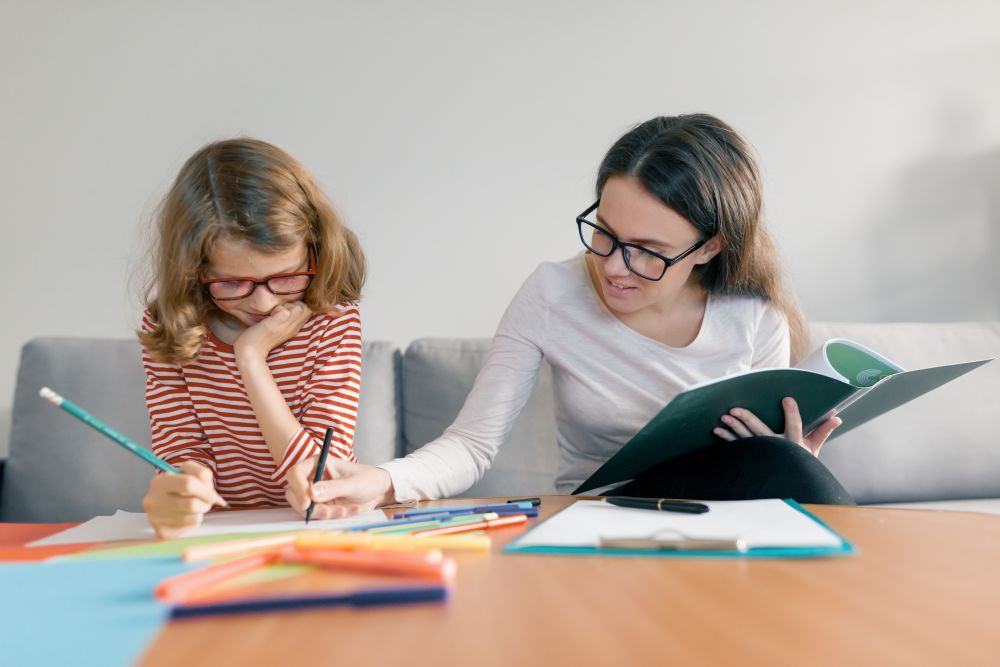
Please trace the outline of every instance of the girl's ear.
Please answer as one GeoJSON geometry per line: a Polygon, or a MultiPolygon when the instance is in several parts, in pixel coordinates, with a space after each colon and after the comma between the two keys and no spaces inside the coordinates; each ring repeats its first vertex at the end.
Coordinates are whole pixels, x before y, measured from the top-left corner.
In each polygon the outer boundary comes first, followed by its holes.
{"type": "Polygon", "coordinates": [[[718,254],[722,248],[722,244],[718,236],[713,236],[695,253],[694,260],[695,264],[706,264],[718,254]]]}

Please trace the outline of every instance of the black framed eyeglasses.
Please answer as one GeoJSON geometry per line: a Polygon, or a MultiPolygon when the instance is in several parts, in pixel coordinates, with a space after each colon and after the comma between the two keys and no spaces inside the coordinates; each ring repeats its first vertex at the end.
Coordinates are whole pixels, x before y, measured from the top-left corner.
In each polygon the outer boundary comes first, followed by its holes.
{"type": "Polygon", "coordinates": [[[275,295],[293,295],[305,292],[316,273],[316,257],[314,249],[311,245],[308,250],[308,268],[304,271],[275,274],[259,280],[249,277],[233,277],[221,279],[209,279],[205,276],[203,271],[199,271],[198,278],[199,282],[206,287],[212,298],[218,301],[230,301],[244,299],[251,295],[256,289],[258,285],[262,285],[275,295]]]}
{"type": "Polygon", "coordinates": [[[580,238],[586,249],[601,257],[609,257],[620,247],[625,264],[629,271],[642,278],[652,281],[659,281],[669,267],[679,262],[705,244],[706,240],[702,238],[682,253],[672,258],[664,256],[640,245],[620,241],[609,231],[586,219],[599,205],[600,199],[576,217],[580,238]]]}

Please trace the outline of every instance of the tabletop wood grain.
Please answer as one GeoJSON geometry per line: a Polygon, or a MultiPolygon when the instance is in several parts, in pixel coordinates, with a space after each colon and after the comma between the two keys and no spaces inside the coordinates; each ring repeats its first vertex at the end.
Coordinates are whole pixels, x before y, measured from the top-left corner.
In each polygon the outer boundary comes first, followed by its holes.
{"type": "MultiPolygon", "coordinates": [[[[489,554],[455,553],[459,568],[452,599],[444,604],[360,610],[348,608],[170,622],[139,663],[144,667],[323,665],[660,665],[664,664],[825,665],[1000,664],[1000,517],[973,513],[855,507],[811,506],[807,507],[856,546],[857,555],[815,559],[683,559],[501,554],[502,545],[526,530],[520,526],[493,530],[494,552],[489,554]]],[[[261,586],[270,591],[311,590],[352,587],[391,580],[328,573],[311,573],[261,586]]],[[[543,498],[541,519],[561,509],[574,499],[553,495],[543,498]]],[[[470,503],[464,499],[423,503],[428,506],[470,503]]]]}

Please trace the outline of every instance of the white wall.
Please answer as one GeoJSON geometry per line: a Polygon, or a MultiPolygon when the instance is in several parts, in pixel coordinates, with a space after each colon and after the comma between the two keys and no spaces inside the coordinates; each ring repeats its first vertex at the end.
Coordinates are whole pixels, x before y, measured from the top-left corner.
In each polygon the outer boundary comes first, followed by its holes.
{"type": "Polygon", "coordinates": [[[405,343],[419,336],[489,336],[512,293],[539,260],[564,258],[578,249],[572,217],[592,201],[592,181],[603,151],[630,125],[656,114],[707,110],[731,122],[757,147],[765,174],[770,223],[784,250],[792,278],[811,319],[896,320],[996,319],[1000,314],[1000,4],[995,1],[804,3],[795,0],[683,2],[471,2],[467,1],[271,2],[0,2],[0,318],[0,457],[6,452],[14,376],[21,344],[38,335],[129,337],[141,309],[130,277],[141,258],[149,215],[184,159],[206,141],[243,133],[284,146],[309,167],[361,237],[372,266],[363,308],[366,337],[405,343]]]}

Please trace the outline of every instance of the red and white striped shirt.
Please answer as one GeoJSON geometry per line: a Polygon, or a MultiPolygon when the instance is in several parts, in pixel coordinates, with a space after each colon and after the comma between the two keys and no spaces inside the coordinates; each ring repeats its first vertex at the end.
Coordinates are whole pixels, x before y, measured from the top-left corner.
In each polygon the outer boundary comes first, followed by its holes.
{"type": "MultiPolygon", "coordinates": [[[[314,314],[294,336],[268,353],[267,364],[281,393],[301,427],[291,439],[281,462],[277,466],[260,429],[236,365],[233,348],[209,332],[195,361],[182,366],[153,361],[144,346],[143,363],[146,375],[146,400],[150,416],[153,452],[174,465],[184,461],[196,461],[213,471],[217,491],[231,506],[285,504],[284,477],[291,466],[319,452],[327,427],[333,427],[330,456],[356,462],[352,447],[360,389],[361,349],[360,313],[355,302],[342,302],[331,312],[314,314]]],[[[157,325],[147,310],[142,317],[142,331],[154,331],[157,325]]]]}

